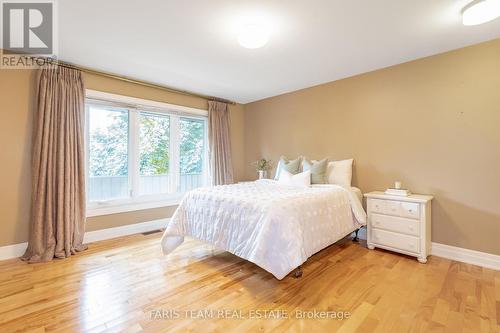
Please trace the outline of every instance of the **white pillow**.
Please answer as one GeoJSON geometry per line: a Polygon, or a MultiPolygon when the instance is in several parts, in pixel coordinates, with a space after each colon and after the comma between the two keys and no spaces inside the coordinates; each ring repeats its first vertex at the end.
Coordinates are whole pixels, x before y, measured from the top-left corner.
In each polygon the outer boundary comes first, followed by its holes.
{"type": "Polygon", "coordinates": [[[300,173],[294,175],[284,169],[282,169],[279,177],[278,182],[285,185],[300,187],[309,187],[311,183],[311,172],[310,170],[300,173]]]}
{"type": "Polygon", "coordinates": [[[352,176],[352,171],[353,159],[346,159],[348,160],[335,161],[329,162],[327,168],[326,176],[329,184],[334,184],[348,188],[352,187],[351,186],[352,176]]]}

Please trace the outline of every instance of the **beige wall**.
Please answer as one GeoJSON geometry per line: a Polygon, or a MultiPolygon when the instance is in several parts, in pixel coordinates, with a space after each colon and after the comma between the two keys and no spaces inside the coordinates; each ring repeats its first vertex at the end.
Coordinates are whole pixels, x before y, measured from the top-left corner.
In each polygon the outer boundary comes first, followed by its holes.
{"type": "MultiPolygon", "coordinates": [[[[29,225],[31,182],[30,164],[31,152],[31,126],[33,109],[35,97],[35,72],[28,70],[0,70],[0,186],[2,186],[0,193],[0,246],[14,244],[27,241],[29,225]]],[[[199,108],[207,109],[207,103],[205,99],[167,92],[94,75],[85,74],[84,79],[86,88],[152,100],[199,108]]],[[[87,229],[89,231],[169,217],[173,214],[175,207],[162,208],[88,218],[87,229]]],[[[232,151],[235,175],[236,180],[243,178],[244,168],[244,147],[243,106],[239,105],[230,105],[232,151]]]]}
{"type": "Polygon", "coordinates": [[[0,246],[8,245],[26,241],[28,236],[28,226],[31,186],[30,171],[31,159],[30,150],[32,119],[31,111],[34,103],[33,93],[34,87],[34,72],[26,70],[0,70],[0,197],[0,246]]]}
{"type": "Polygon", "coordinates": [[[245,105],[245,150],[246,179],[256,178],[250,162],[263,156],[276,162],[281,153],[292,157],[303,154],[312,158],[330,157],[336,159],[355,157],[354,184],[366,192],[386,188],[399,179],[416,193],[434,194],[432,241],[500,255],[500,38],[490,42],[287,94],[245,105]]]}

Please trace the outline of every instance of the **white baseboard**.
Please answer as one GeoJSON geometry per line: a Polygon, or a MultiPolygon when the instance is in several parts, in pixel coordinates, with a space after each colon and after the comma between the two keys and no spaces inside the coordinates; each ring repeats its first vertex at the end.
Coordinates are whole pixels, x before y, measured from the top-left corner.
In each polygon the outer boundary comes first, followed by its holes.
{"type": "Polygon", "coordinates": [[[437,256],[457,261],[497,270],[500,270],[500,255],[496,255],[488,253],[457,247],[452,246],[433,242],[432,245],[431,254],[437,256]]]}
{"type": "Polygon", "coordinates": [[[170,219],[160,219],[146,222],[127,225],[117,227],[98,230],[94,231],[86,232],[84,236],[84,243],[89,243],[109,239],[115,238],[128,235],[151,231],[163,228],[165,228],[167,224],[170,219]]]}
{"type": "Polygon", "coordinates": [[[27,248],[28,242],[16,244],[0,247],[0,260],[5,260],[15,258],[22,256],[27,248]]]}
{"type": "MultiPolygon", "coordinates": [[[[86,232],[84,236],[84,243],[89,243],[134,234],[151,231],[163,228],[167,225],[169,219],[160,219],[146,222],[127,225],[93,231],[86,232]]],[[[0,260],[5,260],[19,257],[23,255],[27,247],[27,242],[0,247],[0,260]]]]}

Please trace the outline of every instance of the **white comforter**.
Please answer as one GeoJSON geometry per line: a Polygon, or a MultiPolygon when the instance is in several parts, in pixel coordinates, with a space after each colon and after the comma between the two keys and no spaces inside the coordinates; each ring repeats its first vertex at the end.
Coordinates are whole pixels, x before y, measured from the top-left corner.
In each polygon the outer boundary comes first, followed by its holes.
{"type": "Polygon", "coordinates": [[[354,191],[333,185],[321,185],[302,188],[287,186],[271,180],[260,181],[195,189],[187,193],[167,226],[162,239],[163,253],[168,254],[183,242],[185,236],[190,236],[210,243],[254,263],[281,279],[315,253],[339,240],[366,223],[366,215],[354,191]]]}

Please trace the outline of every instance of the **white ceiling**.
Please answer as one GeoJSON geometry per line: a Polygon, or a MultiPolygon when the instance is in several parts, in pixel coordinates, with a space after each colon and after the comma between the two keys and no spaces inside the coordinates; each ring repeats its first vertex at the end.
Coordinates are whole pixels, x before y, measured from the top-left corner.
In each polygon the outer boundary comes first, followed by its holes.
{"type": "Polygon", "coordinates": [[[73,63],[177,88],[245,103],[358,74],[500,37],[500,19],[475,27],[462,26],[460,11],[470,0],[284,0],[280,1],[232,0],[83,0],[62,0],[58,2],[59,20],[59,58],[73,63]],[[244,49],[236,42],[238,28],[250,20],[259,20],[272,27],[270,42],[261,49],[244,49]]]}

